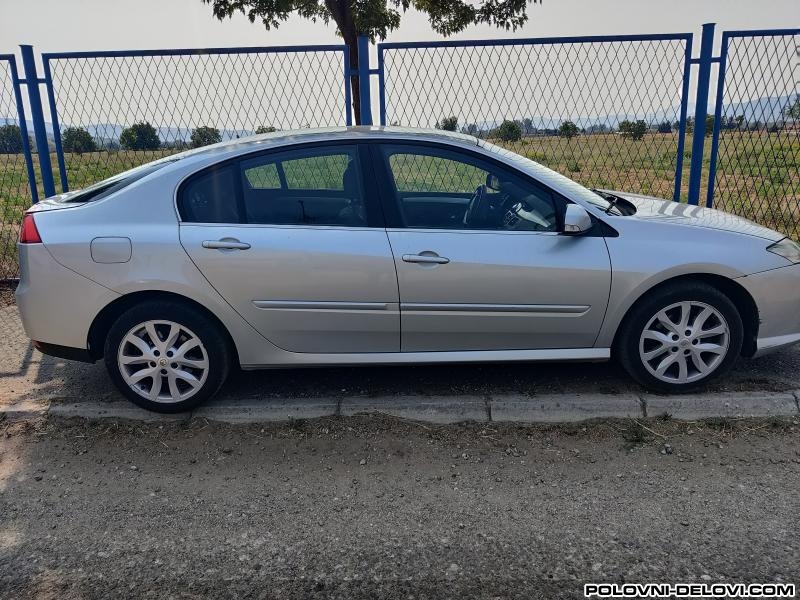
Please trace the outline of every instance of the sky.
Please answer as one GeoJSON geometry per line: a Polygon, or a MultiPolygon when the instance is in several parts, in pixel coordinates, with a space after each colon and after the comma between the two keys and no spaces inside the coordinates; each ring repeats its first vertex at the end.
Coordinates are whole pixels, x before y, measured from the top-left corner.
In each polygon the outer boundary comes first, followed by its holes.
{"type": "MultiPolygon", "coordinates": [[[[221,22],[213,18],[210,5],[196,0],[0,0],[0,53],[16,52],[19,44],[32,44],[37,50],[45,52],[112,49],[130,49],[339,43],[334,26],[293,18],[275,30],[267,31],[259,24],[251,24],[242,14],[221,22]]],[[[453,39],[679,32],[698,32],[704,22],[717,22],[718,30],[790,27],[800,26],[800,0],[543,0],[543,4],[529,5],[529,22],[517,32],[507,32],[487,26],[470,27],[453,39]]],[[[425,15],[411,11],[403,17],[401,27],[390,34],[388,41],[413,41],[441,38],[430,29],[425,15]]]]}
{"type": "MultiPolygon", "coordinates": [[[[0,0],[0,53],[18,53],[18,44],[31,44],[37,52],[321,44],[341,43],[333,26],[294,17],[271,31],[239,14],[222,22],[213,17],[211,6],[197,0],[0,0]]],[[[118,74],[132,72],[136,65],[105,65],[106,99],[98,100],[90,78],[64,72],[59,112],[62,123],[121,123],[146,118],[157,123],[189,127],[212,122],[221,127],[246,128],[265,121],[283,128],[307,126],[338,119],[344,102],[330,92],[342,93],[337,63],[330,63],[326,77],[298,78],[291,86],[263,77],[249,79],[263,88],[244,89],[246,63],[215,77],[217,84],[242,96],[206,95],[206,76],[186,82],[191,65],[162,61],[162,81],[184,83],[183,87],[170,83],[173,94],[160,94],[160,100],[139,101],[126,92],[126,83],[139,91],[147,85],[159,86],[158,80],[150,76],[135,82],[118,74]],[[247,102],[276,89],[284,94],[274,102],[283,105],[265,107],[271,114],[255,114],[258,102],[247,102]],[[330,106],[312,113],[297,108],[311,99],[328,95],[330,106]],[[223,114],[232,106],[252,106],[249,114],[223,114]],[[184,123],[186,105],[196,112],[184,123]]],[[[493,99],[474,98],[473,108],[464,108],[462,100],[477,88],[476,77],[456,87],[456,78],[469,70],[470,58],[452,59],[448,89],[442,90],[441,80],[408,80],[405,87],[434,102],[422,109],[396,107],[388,122],[429,126],[457,104],[462,117],[472,109],[472,121],[569,111],[598,115],[620,112],[613,96],[608,104],[585,108],[603,93],[625,97],[625,86],[640,86],[627,96],[648,96],[648,105],[636,107],[639,113],[675,119],[681,72],[650,73],[651,82],[634,77],[637,62],[611,64],[579,75],[586,79],[580,96],[564,97],[567,82],[558,83],[562,68],[527,79],[546,88],[508,91],[515,83],[512,61],[523,60],[518,68],[542,64],[541,56],[512,54],[494,56],[483,54],[482,83],[486,90],[504,89],[504,95],[493,93],[493,99]],[[546,101],[548,82],[561,90],[546,101]]],[[[486,26],[470,27],[450,39],[491,39],[495,38],[691,32],[699,34],[703,22],[717,22],[717,48],[722,30],[772,28],[800,26],[800,0],[548,0],[528,6],[529,21],[515,33],[486,26]]],[[[425,15],[412,10],[403,16],[400,28],[390,33],[386,42],[444,39],[432,31],[425,15]]],[[[656,55],[635,58],[680,65],[680,48],[653,49],[656,55]]],[[[410,63],[400,66],[392,82],[400,82],[403,73],[416,72],[410,63]]],[[[373,107],[377,105],[377,78],[373,78],[373,107]]],[[[408,92],[393,95],[401,102],[408,92]]],[[[569,59],[578,65],[581,57],[576,55],[569,59]]],[[[695,56],[700,43],[695,35],[695,56]]]]}

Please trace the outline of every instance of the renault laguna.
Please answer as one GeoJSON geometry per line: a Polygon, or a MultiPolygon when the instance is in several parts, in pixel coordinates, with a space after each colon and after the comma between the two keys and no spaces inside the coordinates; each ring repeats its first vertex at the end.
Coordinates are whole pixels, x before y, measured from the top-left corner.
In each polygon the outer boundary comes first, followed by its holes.
{"type": "Polygon", "coordinates": [[[16,294],[25,330],[39,351],[68,359],[105,362],[112,380],[130,401],[160,413],[188,410],[216,394],[232,368],[510,361],[603,361],[614,357],[639,384],[658,392],[685,392],[723,375],[740,355],[751,357],[800,341],[800,245],[779,233],[720,211],[615,191],[591,190],[526,158],[471,136],[424,130],[352,127],[275,133],[218,144],[146,164],[89,187],[40,201],[25,214],[18,245],[22,275],[16,294]]]}

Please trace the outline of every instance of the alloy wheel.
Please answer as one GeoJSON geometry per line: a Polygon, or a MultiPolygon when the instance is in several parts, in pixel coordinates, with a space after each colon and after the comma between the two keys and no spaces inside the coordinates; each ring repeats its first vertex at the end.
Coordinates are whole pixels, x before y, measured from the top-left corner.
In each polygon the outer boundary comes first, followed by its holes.
{"type": "Polygon", "coordinates": [[[150,320],[137,325],[129,330],[120,343],[117,358],[119,370],[125,383],[140,396],[153,402],[172,403],[189,399],[201,389],[207,378],[209,369],[209,361],[206,349],[198,336],[181,324],[166,320],[150,320]]]}
{"type": "Polygon", "coordinates": [[[730,347],[730,328],[721,312],[709,304],[696,301],[683,301],[668,306],[657,313],[649,320],[640,337],[639,346],[640,359],[648,372],[661,381],[673,384],[684,384],[694,382],[705,378],[715,371],[724,360],[730,347]]]}

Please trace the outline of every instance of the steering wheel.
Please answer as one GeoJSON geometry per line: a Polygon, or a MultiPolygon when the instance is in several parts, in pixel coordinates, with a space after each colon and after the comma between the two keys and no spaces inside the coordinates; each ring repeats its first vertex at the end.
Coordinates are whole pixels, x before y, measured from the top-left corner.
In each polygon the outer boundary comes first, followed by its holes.
{"type": "Polygon", "coordinates": [[[465,226],[469,226],[473,225],[475,220],[482,214],[483,210],[484,199],[486,195],[486,185],[481,185],[477,187],[471,199],[467,210],[462,221],[465,226]]]}

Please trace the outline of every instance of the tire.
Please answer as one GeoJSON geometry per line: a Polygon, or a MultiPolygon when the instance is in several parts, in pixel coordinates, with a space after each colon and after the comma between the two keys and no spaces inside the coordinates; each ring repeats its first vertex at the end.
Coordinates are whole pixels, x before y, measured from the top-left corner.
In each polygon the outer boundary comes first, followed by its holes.
{"type": "Polygon", "coordinates": [[[618,334],[615,350],[622,366],[635,380],[649,390],[662,393],[685,393],[703,386],[729,371],[741,353],[744,329],[741,316],[732,301],[713,286],[700,282],[684,282],[665,286],[652,292],[637,302],[626,317],[618,334]]]}
{"type": "Polygon", "coordinates": [[[109,330],[104,349],[105,364],[115,385],[131,401],[142,408],[159,413],[176,413],[191,410],[216,394],[228,376],[233,355],[228,338],[216,323],[190,305],[169,301],[148,301],[130,308],[115,321],[109,330]],[[159,338],[157,343],[152,343],[153,334],[159,338]]]}

